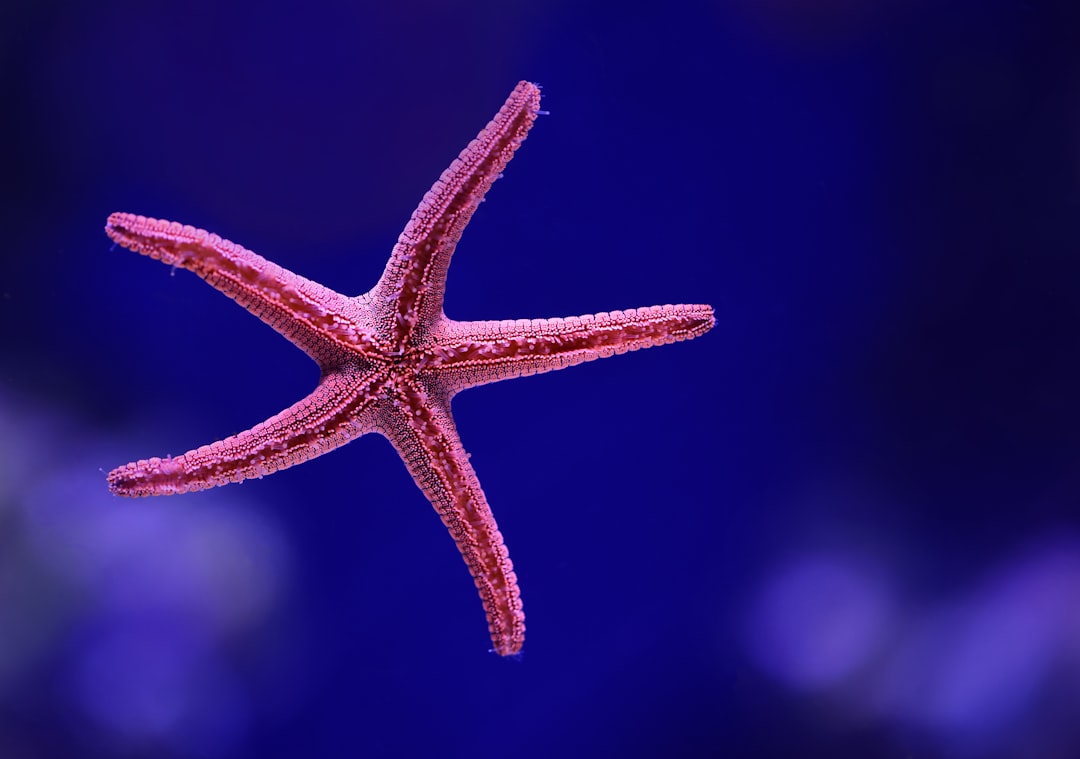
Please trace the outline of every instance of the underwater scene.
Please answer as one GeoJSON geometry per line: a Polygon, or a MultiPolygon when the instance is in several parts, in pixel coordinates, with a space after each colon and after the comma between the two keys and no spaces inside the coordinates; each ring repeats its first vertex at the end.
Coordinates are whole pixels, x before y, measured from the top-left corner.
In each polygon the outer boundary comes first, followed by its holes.
{"type": "Polygon", "coordinates": [[[1069,3],[753,0],[672,3],[532,2],[15,2],[0,14],[2,246],[0,253],[0,758],[463,757],[921,757],[1063,759],[1080,755],[1080,50],[1080,9],[1069,3]]]}

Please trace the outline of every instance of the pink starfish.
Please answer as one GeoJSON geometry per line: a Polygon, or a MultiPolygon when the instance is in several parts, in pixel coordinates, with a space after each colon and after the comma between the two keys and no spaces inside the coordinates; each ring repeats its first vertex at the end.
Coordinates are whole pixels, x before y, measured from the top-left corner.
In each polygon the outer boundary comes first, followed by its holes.
{"type": "Polygon", "coordinates": [[[715,324],[711,307],[704,305],[668,305],[565,318],[497,321],[458,322],[445,317],[442,306],[447,268],[463,229],[528,132],[538,114],[539,88],[521,81],[492,120],[446,170],[420,203],[401,236],[377,285],[365,294],[350,298],[286,270],[244,248],[198,228],[121,212],[110,215],[105,232],[118,244],[171,265],[191,270],[281,333],[316,361],[323,373],[316,389],[306,398],[251,429],[175,457],[143,459],[115,469],[107,476],[111,492],[126,496],[179,494],[266,475],[322,455],[366,433],[380,433],[389,439],[451,533],[479,590],[495,651],[502,655],[518,653],[524,641],[524,618],[518,585],[508,552],[454,424],[449,402],[461,390],[510,378],[555,370],[598,358],[701,336],[715,324]]]}

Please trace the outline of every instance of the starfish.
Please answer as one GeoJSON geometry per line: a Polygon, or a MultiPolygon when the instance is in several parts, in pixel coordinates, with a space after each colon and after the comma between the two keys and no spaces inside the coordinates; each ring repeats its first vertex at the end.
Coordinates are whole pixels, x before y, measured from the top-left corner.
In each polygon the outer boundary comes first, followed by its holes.
{"type": "Polygon", "coordinates": [[[448,264],[463,230],[494,181],[499,177],[539,115],[539,87],[520,81],[496,115],[433,184],[404,229],[376,286],[365,294],[350,298],[291,272],[234,243],[192,226],[126,213],[112,213],[104,231],[119,245],[176,267],[192,271],[282,334],[317,362],[322,377],[312,394],[251,429],[173,457],[143,459],[112,470],[107,477],[111,492],[130,497],[187,493],[270,474],[329,452],[366,433],[378,433],[388,438],[452,535],[478,588],[496,653],[509,656],[521,651],[525,627],[520,591],[509,554],[451,416],[451,399],[462,390],[506,379],[556,370],[594,359],[701,336],[714,326],[713,310],[708,305],[666,305],[563,318],[460,322],[444,316],[443,299],[448,264]]]}

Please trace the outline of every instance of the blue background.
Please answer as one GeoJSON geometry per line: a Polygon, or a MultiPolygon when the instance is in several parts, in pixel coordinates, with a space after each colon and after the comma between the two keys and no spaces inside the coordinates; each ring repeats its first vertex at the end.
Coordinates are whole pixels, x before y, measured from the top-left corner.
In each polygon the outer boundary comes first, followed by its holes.
{"type": "Polygon", "coordinates": [[[626,4],[553,2],[396,3],[24,2],[7,3],[0,24],[3,249],[0,264],[0,757],[449,756],[1071,756],[1080,738],[1080,399],[1080,51],[1073,3],[847,0],[626,4]],[[522,78],[543,84],[547,111],[467,229],[451,268],[446,311],[458,320],[558,316],[673,302],[713,304],[718,326],[702,339],[464,393],[454,403],[457,425],[511,550],[523,590],[529,635],[521,658],[491,655],[480,603],[452,542],[387,442],[374,436],[270,478],[180,498],[130,502],[107,495],[103,472],[134,458],[178,453],[253,425],[309,392],[318,371],[297,349],[194,277],[116,248],[101,233],[108,213],[125,210],[205,227],[348,295],[369,289],[419,198],[522,78]]]}

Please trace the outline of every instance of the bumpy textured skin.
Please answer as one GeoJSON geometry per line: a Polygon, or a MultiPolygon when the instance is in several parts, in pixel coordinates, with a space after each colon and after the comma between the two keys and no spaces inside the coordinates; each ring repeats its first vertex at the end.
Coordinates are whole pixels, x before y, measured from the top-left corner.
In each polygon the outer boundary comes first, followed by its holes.
{"type": "Polygon", "coordinates": [[[703,305],[669,305],[558,319],[458,322],[446,318],[442,306],[446,273],[455,246],[476,208],[525,138],[538,113],[540,92],[535,85],[521,81],[492,120],[439,178],[410,218],[376,287],[364,295],[349,298],[286,270],[236,244],[197,228],[126,213],[111,214],[105,232],[121,246],[197,274],[295,343],[319,364],[323,377],[308,397],[251,429],[178,456],[140,460],[115,469],[107,476],[111,491],[123,496],[175,495],[267,475],[326,453],[364,434],[376,432],[389,439],[453,536],[480,593],[495,651],[503,656],[519,652],[524,640],[524,615],[514,567],[475,473],[459,439],[450,411],[451,398],[463,389],[518,376],[556,370],[601,357],[701,336],[715,324],[711,307],[703,305]]]}

